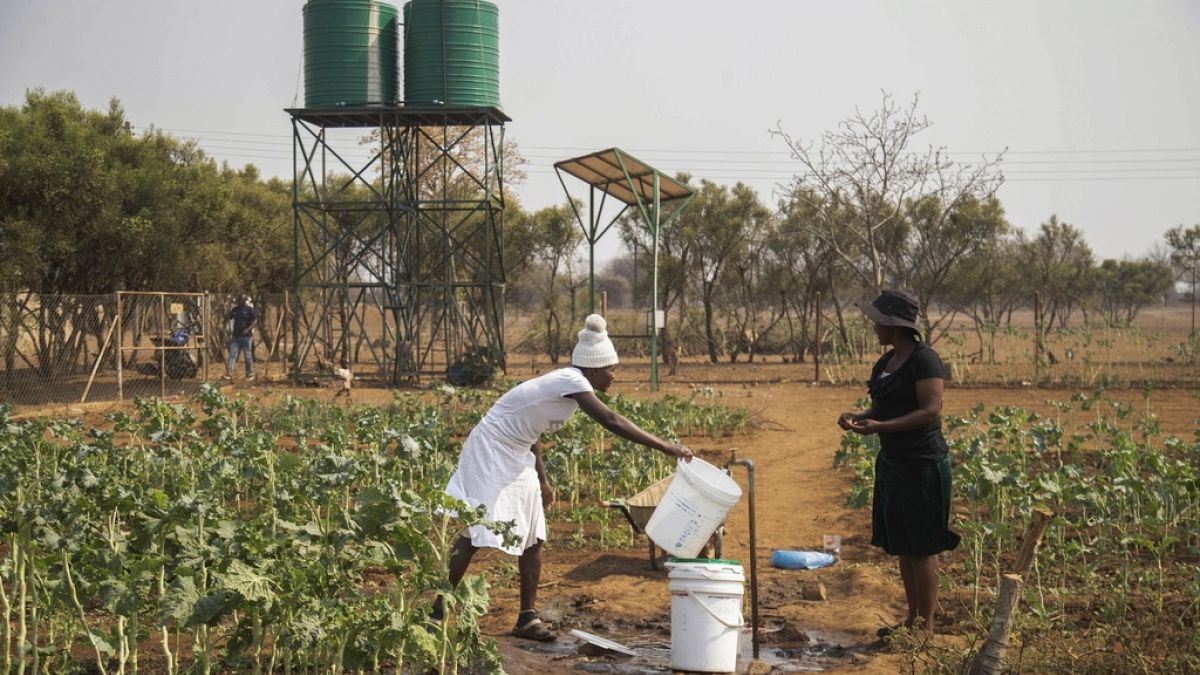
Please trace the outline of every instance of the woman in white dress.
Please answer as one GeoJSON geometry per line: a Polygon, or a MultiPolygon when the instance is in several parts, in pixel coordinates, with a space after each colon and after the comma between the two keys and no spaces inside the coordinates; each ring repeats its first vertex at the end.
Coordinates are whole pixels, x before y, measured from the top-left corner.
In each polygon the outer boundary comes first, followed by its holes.
{"type": "MultiPolygon", "coordinates": [[[[520,610],[512,635],[540,641],[553,641],[557,637],[539,617],[535,605],[542,564],[542,543],[546,537],[545,509],[554,501],[554,492],[547,479],[541,456],[540,435],[558,430],[578,408],[618,436],[675,457],[691,461],[692,451],[682,444],[669,443],[645,431],[606,406],[593,392],[607,390],[614,380],[618,356],[607,334],[604,317],[594,314],[587,317],[572,354],[572,366],[558,369],[520,384],[498,399],[465,440],[456,472],[450,480],[445,492],[474,508],[485,506],[488,519],[494,522],[514,522],[518,543],[507,547],[500,536],[483,525],[472,526],[458,538],[451,551],[449,570],[451,584],[457,585],[466,572],[474,553],[481,547],[495,548],[519,557],[520,610]]],[[[442,619],[443,611],[440,597],[431,616],[436,622],[442,619]]]]}

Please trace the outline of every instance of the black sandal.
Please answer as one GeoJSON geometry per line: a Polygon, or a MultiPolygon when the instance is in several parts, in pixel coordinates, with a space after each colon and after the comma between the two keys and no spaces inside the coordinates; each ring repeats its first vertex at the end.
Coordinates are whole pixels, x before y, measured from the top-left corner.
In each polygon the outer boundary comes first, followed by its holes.
{"type": "Polygon", "coordinates": [[[535,610],[527,610],[520,613],[517,624],[514,628],[511,635],[540,642],[552,642],[557,639],[557,635],[549,629],[547,624],[543,621],[535,610]],[[521,616],[532,616],[526,621],[521,624],[521,616]]]}

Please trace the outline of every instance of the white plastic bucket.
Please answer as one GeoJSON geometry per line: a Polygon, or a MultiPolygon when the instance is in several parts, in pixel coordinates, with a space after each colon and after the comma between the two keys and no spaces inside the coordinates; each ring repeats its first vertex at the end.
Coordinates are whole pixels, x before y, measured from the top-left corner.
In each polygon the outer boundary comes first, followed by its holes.
{"type": "Polygon", "coordinates": [[[724,471],[698,458],[693,458],[690,462],[680,461],[674,479],[656,507],[645,528],[647,536],[669,554],[678,558],[695,558],[718,527],[723,523],[728,512],[740,499],[742,492],[737,483],[724,471]]]}
{"type": "Polygon", "coordinates": [[[742,613],[744,577],[743,567],[735,561],[669,561],[669,589],[671,596],[671,667],[676,670],[722,673],[735,672],[737,663],[739,631],[744,624],[742,613]]]}

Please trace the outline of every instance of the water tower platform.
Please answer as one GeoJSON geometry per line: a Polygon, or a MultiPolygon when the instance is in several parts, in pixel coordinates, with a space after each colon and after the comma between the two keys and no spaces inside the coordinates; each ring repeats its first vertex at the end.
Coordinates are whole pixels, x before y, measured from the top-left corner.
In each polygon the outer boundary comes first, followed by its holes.
{"type": "Polygon", "coordinates": [[[298,108],[284,110],[295,119],[326,128],[365,128],[385,126],[400,127],[427,126],[468,126],[483,123],[495,125],[502,125],[512,120],[497,107],[456,107],[427,105],[415,106],[373,105],[362,105],[327,108],[298,108]]]}

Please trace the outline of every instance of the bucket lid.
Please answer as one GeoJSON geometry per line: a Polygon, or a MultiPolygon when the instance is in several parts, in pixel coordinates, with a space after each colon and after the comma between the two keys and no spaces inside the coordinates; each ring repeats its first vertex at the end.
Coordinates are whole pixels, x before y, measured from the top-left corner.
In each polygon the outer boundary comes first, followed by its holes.
{"type": "Polygon", "coordinates": [[[674,581],[683,579],[728,582],[736,582],[740,585],[745,578],[744,570],[738,561],[730,560],[688,559],[670,559],[666,565],[670,570],[668,578],[674,581]]]}
{"type": "Polygon", "coordinates": [[[728,565],[740,566],[740,561],[728,559],[689,558],[677,558],[669,556],[666,565],[691,564],[705,564],[728,565]]]}
{"type": "Polygon", "coordinates": [[[690,462],[679,460],[677,472],[687,480],[694,488],[708,497],[726,506],[733,506],[739,501],[742,494],[741,488],[731,476],[723,470],[695,456],[690,462]]]}

